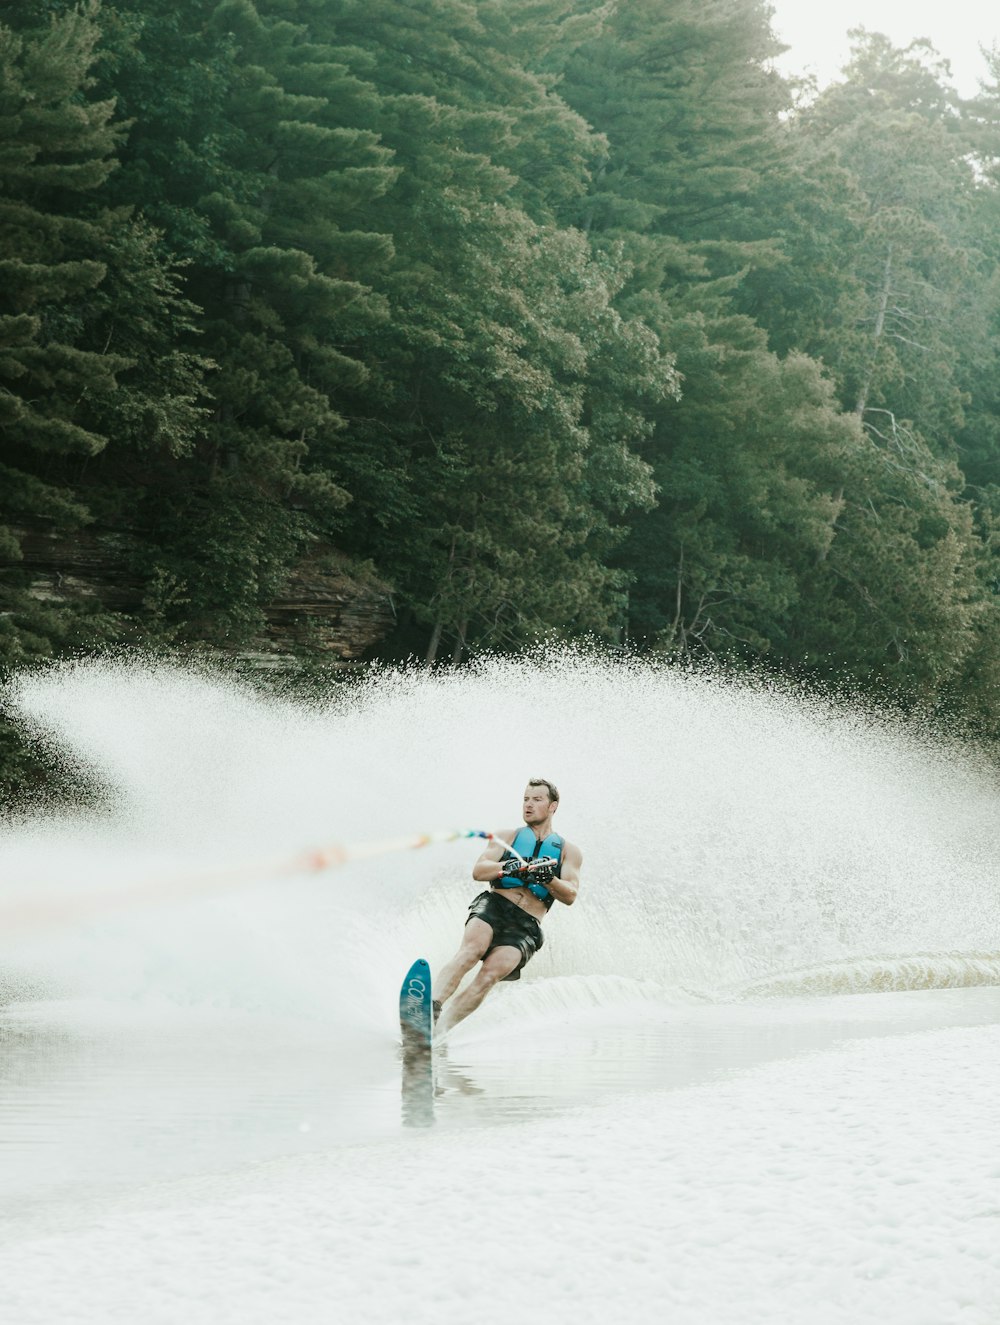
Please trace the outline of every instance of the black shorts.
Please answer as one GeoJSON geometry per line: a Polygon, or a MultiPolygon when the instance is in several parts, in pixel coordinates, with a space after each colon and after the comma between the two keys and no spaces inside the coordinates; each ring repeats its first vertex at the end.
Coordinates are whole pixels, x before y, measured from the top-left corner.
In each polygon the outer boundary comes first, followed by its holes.
{"type": "Polygon", "coordinates": [[[522,959],[518,965],[504,980],[516,980],[520,978],[521,969],[542,946],[544,941],[540,924],[536,919],[513,902],[488,890],[475,897],[469,909],[469,919],[477,918],[489,925],[493,931],[493,940],[483,957],[502,945],[514,947],[521,951],[522,959]]]}

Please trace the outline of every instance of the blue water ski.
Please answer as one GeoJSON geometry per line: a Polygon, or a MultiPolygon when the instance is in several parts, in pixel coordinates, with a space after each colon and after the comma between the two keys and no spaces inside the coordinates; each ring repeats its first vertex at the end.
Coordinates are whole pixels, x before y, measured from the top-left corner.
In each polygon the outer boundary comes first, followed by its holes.
{"type": "Polygon", "coordinates": [[[400,1022],[404,1050],[430,1050],[432,1045],[433,1029],[431,978],[429,965],[425,959],[416,959],[403,981],[400,993],[400,1022]]]}

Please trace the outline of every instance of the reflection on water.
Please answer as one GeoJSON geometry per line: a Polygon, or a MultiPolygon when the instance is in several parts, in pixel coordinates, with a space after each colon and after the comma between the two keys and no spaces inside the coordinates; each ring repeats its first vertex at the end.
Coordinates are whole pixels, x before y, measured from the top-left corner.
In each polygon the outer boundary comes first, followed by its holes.
{"type": "Polygon", "coordinates": [[[324,1150],[349,1141],[389,1134],[398,1126],[398,1104],[392,1094],[392,1046],[364,1046],[324,1032],[324,1026],[230,1014],[134,1013],[126,1018],[116,1008],[45,1005],[21,1015],[13,1008],[0,1018],[0,1217],[23,1211],[28,1203],[230,1168],[283,1155],[324,1150]]]}
{"type": "Polygon", "coordinates": [[[319,1024],[223,1013],[136,1010],[127,1016],[107,1005],[51,1004],[9,1009],[0,1020],[0,1217],[22,1220],[35,1209],[155,1182],[226,1170],[275,1158],[397,1137],[402,1126],[502,1126],[598,1103],[621,1093],[668,1089],[715,1079],[763,1061],[827,1047],[841,1039],[993,1022],[1000,1019],[1000,990],[958,989],[730,1005],[670,1006],[647,1003],[604,1010],[592,1008],[512,1022],[470,1018],[435,1055],[403,1075],[397,1045],[371,1035],[348,1041],[319,1024]]]}
{"type": "Polygon", "coordinates": [[[455,1125],[522,1121],[615,1094],[678,1088],[723,1077],[766,1061],[824,1049],[849,1038],[903,1034],[944,1027],[989,1024],[1000,1020],[1000,989],[982,988],[834,997],[664,1009],[647,1004],[627,1010],[546,1019],[498,1034],[470,1030],[464,1039],[449,1043],[436,1055],[435,1118],[439,1124],[455,1125]]]}
{"type": "Polygon", "coordinates": [[[404,1127],[429,1127],[435,1122],[434,1096],[435,1092],[435,1059],[429,1046],[418,1047],[404,1046],[401,1055],[402,1070],[401,1079],[401,1119],[404,1127]]]}

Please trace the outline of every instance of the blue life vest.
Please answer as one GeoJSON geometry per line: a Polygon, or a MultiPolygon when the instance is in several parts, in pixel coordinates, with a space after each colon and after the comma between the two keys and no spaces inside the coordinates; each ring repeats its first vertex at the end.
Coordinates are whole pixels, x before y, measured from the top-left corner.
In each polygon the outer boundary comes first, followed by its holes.
{"type": "MultiPolygon", "coordinates": [[[[544,839],[538,840],[531,826],[525,825],[516,834],[511,844],[513,850],[506,850],[501,860],[505,862],[516,859],[516,853],[528,861],[542,857],[556,860],[556,876],[559,876],[563,851],[564,841],[558,834],[551,834],[544,839]]],[[[495,885],[502,888],[525,887],[535,896],[544,902],[550,908],[555,898],[546,887],[539,883],[526,884],[519,879],[500,876],[495,885]]]]}

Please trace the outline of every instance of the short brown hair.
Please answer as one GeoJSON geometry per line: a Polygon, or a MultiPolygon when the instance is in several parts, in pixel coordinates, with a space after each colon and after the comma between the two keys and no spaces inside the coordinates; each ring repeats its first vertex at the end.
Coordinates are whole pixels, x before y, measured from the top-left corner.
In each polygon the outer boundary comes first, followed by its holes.
{"type": "Polygon", "coordinates": [[[529,778],[528,785],[530,787],[545,786],[548,791],[550,802],[558,802],[560,798],[557,787],[553,783],[546,779],[538,777],[529,778]]]}

